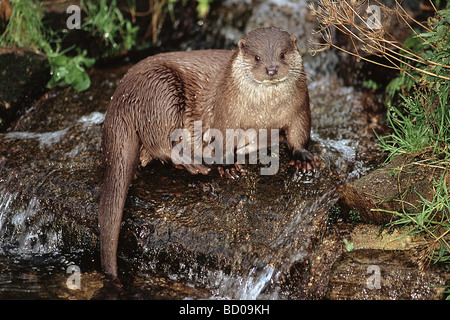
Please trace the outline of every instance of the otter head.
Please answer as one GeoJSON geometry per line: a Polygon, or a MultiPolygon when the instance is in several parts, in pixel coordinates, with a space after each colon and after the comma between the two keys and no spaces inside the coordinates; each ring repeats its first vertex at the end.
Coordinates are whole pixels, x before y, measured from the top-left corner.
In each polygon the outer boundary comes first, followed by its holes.
{"type": "Polygon", "coordinates": [[[261,28],[249,32],[244,38],[239,41],[237,48],[237,58],[240,62],[241,66],[246,70],[246,76],[258,83],[269,84],[279,83],[289,79],[301,77],[303,68],[302,65],[302,59],[296,44],[296,37],[281,29],[277,28],[261,28]]]}

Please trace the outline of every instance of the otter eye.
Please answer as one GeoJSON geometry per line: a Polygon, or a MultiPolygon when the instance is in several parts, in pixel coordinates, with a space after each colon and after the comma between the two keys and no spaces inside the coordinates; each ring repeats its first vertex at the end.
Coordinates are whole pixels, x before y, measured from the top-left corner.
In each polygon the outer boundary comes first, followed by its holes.
{"type": "Polygon", "coordinates": [[[260,61],[261,57],[260,59],[260,56],[256,55],[255,58],[256,61],[260,61]]]}
{"type": "Polygon", "coordinates": [[[283,52],[279,54],[279,57],[280,59],[284,59],[285,55],[283,52]]]}

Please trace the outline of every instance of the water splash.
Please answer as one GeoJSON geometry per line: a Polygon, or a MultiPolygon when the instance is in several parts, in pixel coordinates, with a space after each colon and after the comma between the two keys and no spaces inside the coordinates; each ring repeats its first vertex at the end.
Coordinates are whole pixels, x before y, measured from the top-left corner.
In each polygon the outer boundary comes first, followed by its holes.
{"type": "Polygon", "coordinates": [[[4,135],[5,138],[10,140],[23,139],[38,139],[40,148],[49,147],[56,144],[60,142],[67,132],[68,128],[53,132],[38,133],[30,132],[11,132],[4,135]]]}
{"type": "Polygon", "coordinates": [[[106,114],[105,113],[97,112],[92,112],[91,114],[84,116],[81,117],[78,121],[78,123],[81,123],[86,126],[95,125],[97,125],[103,123],[106,114]]]}
{"type": "Polygon", "coordinates": [[[55,252],[61,246],[61,234],[52,227],[54,220],[54,213],[40,213],[40,202],[34,197],[25,202],[18,193],[10,193],[0,189],[0,252],[22,255],[46,254],[55,252]]]}
{"type": "Polygon", "coordinates": [[[226,274],[221,270],[213,272],[208,272],[206,279],[214,279],[214,283],[209,284],[216,289],[212,292],[212,298],[219,299],[255,300],[258,298],[272,277],[275,270],[273,266],[268,264],[262,268],[252,267],[247,275],[243,276],[232,274],[226,274]]]}
{"type": "MultiPolygon", "coordinates": [[[[36,133],[37,132],[19,131],[11,132],[4,134],[4,138],[8,140],[14,140],[35,139],[39,141],[39,147],[41,148],[50,147],[60,142],[70,129],[74,127],[73,125],[67,128],[60,130],[52,132],[36,133]]],[[[84,126],[88,126],[97,125],[103,123],[105,117],[105,113],[97,112],[92,112],[91,114],[83,116],[75,123],[80,123],[84,126]]]]}
{"type": "Polygon", "coordinates": [[[236,297],[237,299],[246,300],[256,300],[260,294],[272,277],[275,268],[271,265],[267,265],[261,270],[257,270],[257,268],[252,268],[249,273],[242,287],[237,290],[236,297]]]}

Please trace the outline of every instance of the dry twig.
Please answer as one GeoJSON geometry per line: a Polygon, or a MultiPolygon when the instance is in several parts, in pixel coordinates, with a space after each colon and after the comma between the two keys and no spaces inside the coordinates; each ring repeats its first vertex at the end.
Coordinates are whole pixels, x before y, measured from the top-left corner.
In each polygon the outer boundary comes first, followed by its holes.
{"type": "Polygon", "coordinates": [[[377,0],[373,0],[378,11],[373,12],[367,0],[360,1],[352,0],[320,0],[316,9],[314,5],[309,6],[312,15],[317,17],[319,24],[319,28],[314,34],[320,34],[325,43],[311,42],[310,52],[314,54],[332,47],[363,60],[388,68],[402,71],[414,78],[409,72],[413,70],[427,75],[446,80],[450,80],[450,78],[415,66],[414,63],[438,66],[450,69],[449,65],[440,64],[429,60],[414,52],[394,37],[384,26],[395,20],[403,23],[418,36],[410,22],[430,31],[426,26],[411,17],[402,7],[397,0],[395,8],[388,7],[377,0]],[[352,51],[338,46],[333,41],[333,37],[336,30],[349,37],[352,45],[352,51]],[[384,57],[389,63],[382,63],[368,58],[369,54],[384,57]]]}

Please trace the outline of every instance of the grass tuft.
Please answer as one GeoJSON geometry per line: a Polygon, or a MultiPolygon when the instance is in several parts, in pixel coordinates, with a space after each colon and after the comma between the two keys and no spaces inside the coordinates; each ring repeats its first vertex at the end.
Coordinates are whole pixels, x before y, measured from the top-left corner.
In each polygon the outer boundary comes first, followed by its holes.
{"type": "MultiPolygon", "coordinates": [[[[388,153],[388,161],[396,156],[403,155],[409,160],[408,166],[419,165],[441,170],[440,177],[430,185],[429,195],[418,194],[419,201],[415,206],[403,204],[403,210],[393,213],[399,217],[391,225],[408,227],[407,234],[420,234],[423,239],[423,248],[419,258],[421,266],[426,269],[431,263],[441,263],[450,268],[450,202],[448,192],[450,185],[450,152],[449,148],[450,136],[450,4],[437,11],[438,3],[430,1],[429,5],[436,13],[424,23],[415,20],[403,9],[397,0],[392,8],[387,7],[377,0],[371,1],[378,6],[381,14],[379,28],[370,28],[367,23],[371,13],[366,11],[368,5],[367,1],[342,1],[320,0],[316,7],[311,5],[311,11],[318,19],[320,26],[316,33],[322,35],[323,43],[312,43],[312,52],[335,48],[366,61],[392,69],[398,70],[398,77],[391,82],[386,89],[387,103],[387,117],[392,133],[378,137],[380,149],[388,153]],[[398,19],[411,29],[412,36],[402,44],[383,27],[393,19],[398,19]],[[332,42],[336,30],[350,38],[353,47],[349,49],[341,48],[332,42]],[[384,63],[371,60],[369,55],[376,55],[384,58],[384,63]]],[[[402,168],[394,174],[401,174],[402,168]]]]}

